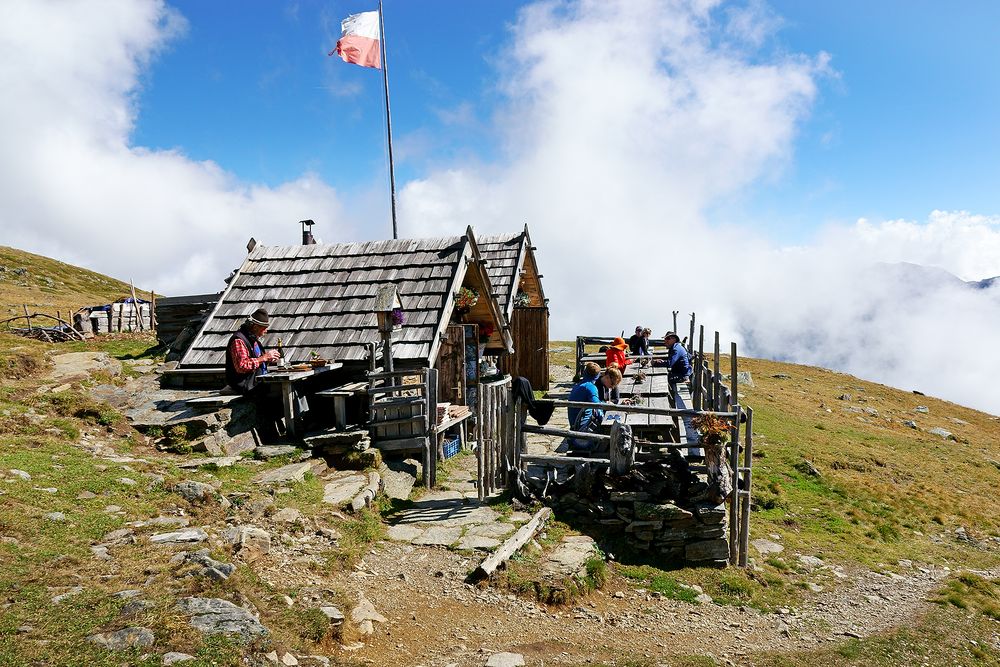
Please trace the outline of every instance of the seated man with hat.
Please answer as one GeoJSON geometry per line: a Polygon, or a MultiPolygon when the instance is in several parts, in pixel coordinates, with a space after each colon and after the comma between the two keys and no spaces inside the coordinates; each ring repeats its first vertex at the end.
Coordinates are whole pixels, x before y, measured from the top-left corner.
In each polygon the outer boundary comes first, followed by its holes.
{"type": "Polygon", "coordinates": [[[267,373],[267,364],[279,361],[279,353],[275,350],[266,350],[260,340],[268,329],[269,319],[267,311],[263,308],[258,308],[231,337],[227,346],[225,372],[227,384],[236,392],[244,395],[255,393],[259,377],[267,373]]]}

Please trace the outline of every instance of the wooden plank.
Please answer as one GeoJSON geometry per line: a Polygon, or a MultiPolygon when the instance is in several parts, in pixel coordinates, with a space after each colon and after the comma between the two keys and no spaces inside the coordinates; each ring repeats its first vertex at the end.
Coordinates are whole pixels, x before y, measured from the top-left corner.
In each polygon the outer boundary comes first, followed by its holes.
{"type": "Polygon", "coordinates": [[[409,438],[385,439],[373,441],[372,445],[376,448],[385,451],[414,451],[419,450],[422,452],[426,443],[426,437],[413,437],[409,438]]]}
{"type": "Polygon", "coordinates": [[[551,508],[543,507],[523,526],[498,549],[484,560],[476,569],[474,573],[474,578],[483,579],[492,575],[494,571],[529,541],[543,527],[545,523],[552,515],[551,508]]]}
{"type": "MultiPolygon", "coordinates": [[[[739,506],[738,479],[740,428],[740,422],[737,417],[731,431],[731,437],[729,463],[733,475],[732,482],[733,488],[730,501],[729,512],[729,547],[730,555],[729,562],[734,565],[738,563],[739,558],[738,554],[739,506]]],[[[740,409],[738,403],[735,410],[739,413],[740,409]]]]}
{"type": "Polygon", "coordinates": [[[391,393],[409,390],[419,390],[423,391],[427,388],[425,383],[419,383],[415,384],[391,385],[380,387],[369,387],[368,390],[369,395],[373,395],[385,393],[391,393]]]}

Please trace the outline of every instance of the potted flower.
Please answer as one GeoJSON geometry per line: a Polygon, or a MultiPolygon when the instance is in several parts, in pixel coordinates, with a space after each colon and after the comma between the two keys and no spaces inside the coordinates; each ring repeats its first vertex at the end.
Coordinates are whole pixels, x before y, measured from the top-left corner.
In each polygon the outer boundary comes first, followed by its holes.
{"type": "Polygon", "coordinates": [[[492,322],[478,322],[478,343],[480,357],[482,357],[485,351],[486,346],[494,332],[495,328],[492,322]]]}
{"type": "Polygon", "coordinates": [[[478,290],[472,287],[461,287],[455,295],[456,301],[455,306],[456,312],[460,315],[464,315],[470,312],[473,307],[477,304],[480,296],[478,290]]]}
{"type": "Polygon", "coordinates": [[[400,328],[405,322],[405,314],[402,308],[394,308],[391,312],[391,319],[393,324],[393,328],[396,329],[400,328]]]}
{"type": "Polygon", "coordinates": [[[514,306],[518,308],[528,307],[531,303],[531,298],[523,289],[519,289],[516,294],[514,298],[514,306]]]}

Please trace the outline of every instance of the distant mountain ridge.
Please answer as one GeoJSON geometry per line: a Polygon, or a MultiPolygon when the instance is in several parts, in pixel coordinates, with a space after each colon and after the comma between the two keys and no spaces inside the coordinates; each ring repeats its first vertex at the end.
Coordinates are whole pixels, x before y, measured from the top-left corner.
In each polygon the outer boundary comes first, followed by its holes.
{"type": "Polygon", "coordinates": [[[928,288],[948,284],[956,286],[965,286],[975,289],[988,289],[1000,280],[1000,275],[976,281],[966,281],[942,268],[906,262],[896,263],[878,263],[874,265],[875,271],[885,278],[893,278],[901,282],[905,282],[916,288],[928,288]]]}

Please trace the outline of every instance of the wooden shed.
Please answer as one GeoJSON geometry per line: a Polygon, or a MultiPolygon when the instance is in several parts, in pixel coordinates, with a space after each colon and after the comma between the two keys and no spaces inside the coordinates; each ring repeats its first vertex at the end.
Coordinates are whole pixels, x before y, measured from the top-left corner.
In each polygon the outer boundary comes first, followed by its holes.
{"type": "Polygon", "coordinates": [[[527,377],[534,389],[547,390],[549,386],[548,342],[548,323],[549,313],[534,252],[527,225],[520,233],[482,237],[478,243],[481,255],[486,262],[487,270],[498,302],[506,320],[510,323],[514,353],[500,357],[500,369],[512,375],[527,377]]]}

